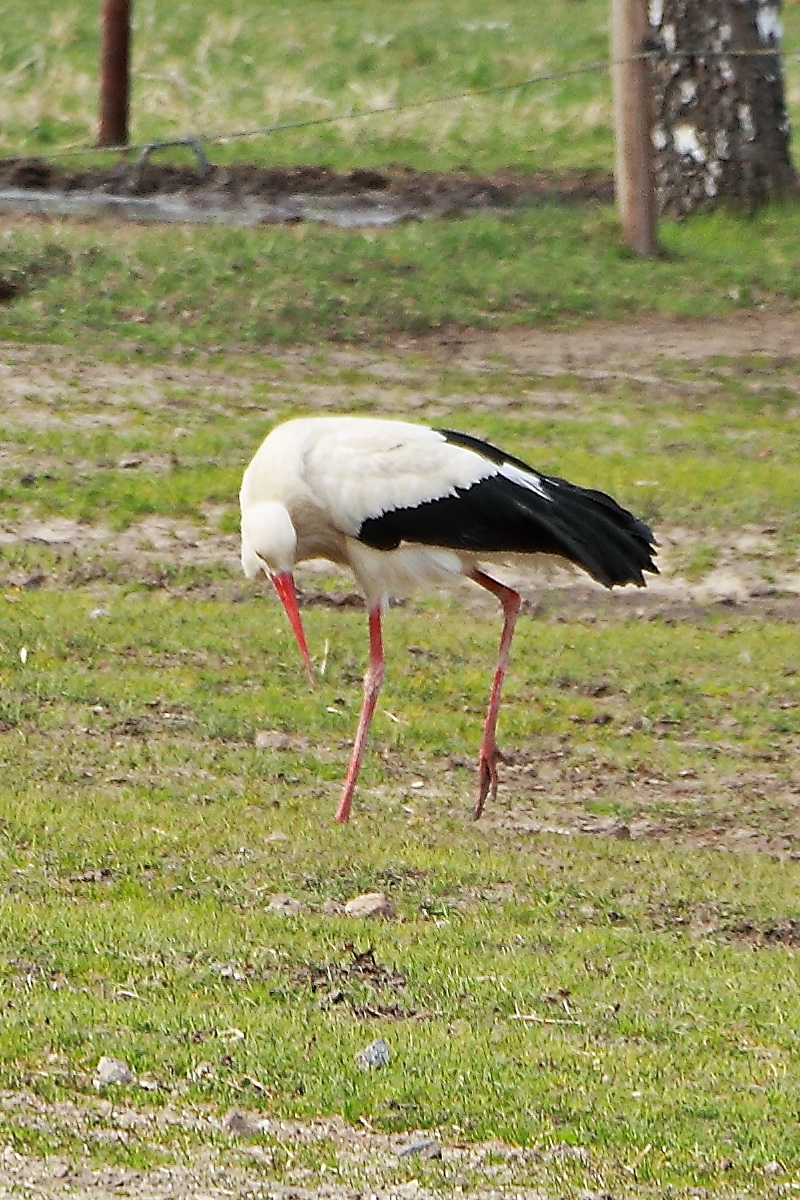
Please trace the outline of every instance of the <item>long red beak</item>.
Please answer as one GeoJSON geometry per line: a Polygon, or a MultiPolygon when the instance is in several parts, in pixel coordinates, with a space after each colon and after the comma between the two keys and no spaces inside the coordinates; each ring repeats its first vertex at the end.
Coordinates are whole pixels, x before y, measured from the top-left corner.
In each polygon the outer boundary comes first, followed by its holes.
{"type": "Polygon", "coordinates": [[[302,656],[311,686],[313,687],[315,682],[311,660],[297,603],[295,584],[291,572],[283,572],[271,575],[271,578],[291,625],[302,656]]]}

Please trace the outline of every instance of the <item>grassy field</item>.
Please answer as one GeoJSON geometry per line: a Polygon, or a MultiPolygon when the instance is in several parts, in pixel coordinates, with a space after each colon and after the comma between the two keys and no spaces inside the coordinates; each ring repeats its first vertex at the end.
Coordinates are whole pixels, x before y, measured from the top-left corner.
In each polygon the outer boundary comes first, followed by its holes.
{"type": "Polygon", "coordinates": [[[797,361],[670,365],[596,389],[580,371],[538,378],[501,359],[479,374],[420,355],[364,357],[361,368],[318,354],[270,363],[240,355],[159,369],[41,349],[7,349],[12,396],[2,436],[6,457],[6,587],[2,597],[2,852],[7,901],[0,936],[0,993],[6,1003],[0,1077],[11,1104],[4,1135],[19,1153],[149,1172],[163,1162],[193,1163],[201,1149],[232,1170],[260,1148],[260,1175],[289,1183],[335,1177],[362,1188],[370,1170],[343,1153],[338,1130],[309,1143],[262,1130],[242,1149],[212,1121],[231,1105],[297,1119],[336,1113],[377,1130],[437,1129],[446,1144],[485,1147],[466,1163],[391,1160],[381,1178],[433,1188],[544,1187],[554,1193],[704,1187],[721,1196],[757,1185],[762,1196],[796,1177],[798,894],[796,628],[781,582],[800,550],[792,477],[797,435],[789,401],[797,361]],[[331,818],[357,711],[365,638],[363,614],[340,606],[341,580],[313,573],[305,578],[312,654],[327,667],[317,693],[306,693],[279,607],[236,576],[234,499],[240,467],[271,418],[316,404],[375,408],[376,379],[392,368],[392,387],[379,404],[477,430],[580,479],[601,480],[666,532],[680,524],[671,567],[697,581],[745,530],[766,599],[741,605],[688,604],[675,594],[615,603],[599,595],[546,589],[521,627],[501,726],[510,755],[498,802],[479,826],[468,823],[475,752],[498,624],[491,604],[424,598],[392,610],[387,621],[388,678],[351,828],[334,827],[331,818]],[[93,1071],[101,1054],[122,1057],[144,1084],[122,1088],[112,1108],[93,1098],[93,1071]],[[336,908],[356,893],[378,889],[390,894],[399,918],[365,927],[336,908]],[[388,1040],[392,1061],[382,1072],[359,1071],[353,1055],[378,1034],[388,1040]],[[301,905],[297,916],[270,911],[270,899],[286,893],[301,905]],[[183,1116],[158,1125],[163,1106],[183,1116]]]}
{"type": "MultiPolygon", "coordinates": [[[[311,224],[253,229],[115,227],[111,222],[75,226],[60,220],[0,223],[0,286],[15,299],[0,310],[0,331],[5,337],[119,347],[139,353],[336,340],[368,341],[477,327],[490,329],[654,311],[679,316],[707,316],[798,299],[798,208],[774,209],[749,222],[722,214],[683,224],[661,222],[662,256],[648,264],[633,260],[619,242],[616,217],[606,205],[550,205],[530,210],[356,232],[321,229],[311,224]]],[[[248,4],[225,16],[202,3],[163,13],[147,3],[135,6],[134,140],[314,119],[373,104],[418,101],[469,88],[502,86],[537,72],[578,68],[605,59],[607,4],[566,0],[542,8],[504,4],[491,13],[466,0],[458,5],[315,5],[313,22],[298,7],[248,4]]],[[[212,148],[213,162],[250,161],[264,165],[323,164],[340,170],[401,164],[442,171],[542,170],[565,173],[612,166],[608,72],[598,70],[527,89],[500,92],[362,121],[307,126],[212,148]]],[[[0,52],[6,79],[0,102],[0,146],[8,154],[41,154],[71,168],[110,160],[103,154],[60,155],[65,142],[92,143],[96,116],[97,7],[84,2],[54,13],[48,5],[1,4],[6,33],[0,52]]],[[[786,84],[790,113],[800,117],[800,9],[786,5],[786,84]]]]}
{"type": "Polygon", "coordinates": [[[749,222],[722,213],[679,225],[661,222],[665,258],[645,265],[632,259],[618,244],[616,218],[606,207],[546,207],[509,216],[481,215],[464,221],[412,223],[390,231],[349,233],[305,225],[275,229],[245,230],[98,225],[72,226],[63,221],[0,224],[0,273],[20,291],[0,315],[5,337],[122,349],[122,354],[215,351],[235,344],[268,350],[274,345],[325,340],[370,342],[478,327],[487,330],[601,317],[619,319],[644,310],[683,317],[723,314],[797,300],[800,293],[797,247],[800,242],[800,210],[796,207],[768,212],[749,222]]]}
{"type": "MultiPolygon", "coordinates": [[[[285,122],[309,121],[367,108],[421,103],[449,94],[512,85],[529,77],[605,63],[608,53],[608,4],[601,0],[557,0],[546,5],[521,5],[502,0],[489,10],[477,0],[461,0],[457,6],[424,2],[369,4],[361,2],[296,4],[244,2],[232,7],[198,3],[165,10],[150,0],[134,6],[133,140],[139,142],[191,133],[218,134],[285,122]]],[[[608,168],[611,159],[609,79],[606,70],[598,71],[358,120],[308,126],[214,148],[214,161],[244,160],[280,164],[317,161],[346,168],[397,162],[429,169],[485,170],[511,165],[537,169],[608,168]]],[[[67,143],[93,143],[96,133],[98,32],[97,5],[85,0],[55,9],[42,1],[5,0],[0,7],[4,30],[0,66],[5,78],[0,106],[1,148],[7,153],[54,153],[67,143]]],[[[784,6],[787,99],[795,124],[800,112],[800,16],[793,5],[784,6]]]]}
{"type": "MultiPolygon", "coordinates": [[[[191,133],[220,134],[286,122],[302,122],[375,107],[415,105],[450,94],[512,85],[534,76],[605,63],[608,53],[608,5],[601,0],[559,0],[543,6],[526,6],[501,0],[489,10],[477,0],[462,0],[456,5],[421,2],[375,5],[353,0],[333,6],[316,0],[304,5],[246,0],[234,7],[198,3],[165,9],[148,0],[134,5],[132,138],[137,142],[191,133]]],[[[214,148],[215,162],[246,159],[270,163],[325,162],[332,166],[375,165],[397,162],[426,168],[483,170],[512,165],[541,169],[608,166],[611,152],[608,72],[601,70],[369,118],[308,126],[214,148]]],[[[92,144],[96,135],[98,32],[97,5],[86,0],[55,8],[41,0],[5,0],[0,9],[5,30],[0,55],[4,84],[0,105],[1,147],[7,153],[53,153],[69,143],[92,144]]],[[[800,18],[791,4],[784,7],[787,94],[794,119],[800,104],[800,18]]]]}
{"type": "MultiPolygon", "coordinates": [[[[298,1195],[598,1197],[784,1197],[800,1187],[797,948],[800,943],[798,393],[798,210],[787,206],[745,222],[727,213],[662,228],[663,256],[640,264],[619,248],[613,212],[590,204],[354,233],[311,227],[207,230],[2,219],[0,519],[0,1007],[0,1185],[39,1194],[264,1195],[281,1183],[298,1195]],[[249,587],[238,571],[236,494],[242,468],[273,421],[307,411],[382,411],[448,425],[497,440],[543,469],[607,489],[653,524],[662,544],[663,577],[632,597],[529,577],[499,731],[507,755],[497,804],[470,824],[474,761],[499,628],[497,611],[482,596],[417,597],[387,614],[387,678],[350,828],[331,821],[360,702],[367,630],[345,579],[312,569],[303,578],[311,653],[324,674],[309,694],[283,617],[268,587],[249,587]],[[373,889],[390,895],[395,919],[361,923],[341,913],[348,898],[373,889]],[[129,1085],[94,1086],[100,1056],[119,1056],[135,1074],[129,1085]],[[442,1139],[442,1160],[397,1157],[417,1130],[442,1139]],[[391,1057],[382,1070],[359,1070],[354,1054],[380,1035],[391,1057]],[[222,1120],[232,1105],[258,1119],[238,1138],[222,1120]],[[629,340],[614,350],[608,322],[629,340]]],[[[239,5],[236,15],[136,4],[136,139],[289,120],[495,84],[604,57],[606,5],[486,6],[239,5]]],[[[400,162],[441,170],[609,168],[607,78],[603,73],[364,122],[319,126],[214,150],[215,161],[322,162],[338,168],[400,162]]],[[[93,136],[96,6],[59,9],[3,3],[3,150],[42,154],[93,136]]],[[[800,27],[797,6],[786,6],[788,53],[800,27]]],[[[786,62],[792,112],[800,105],[794,61],[786,62]]]]}

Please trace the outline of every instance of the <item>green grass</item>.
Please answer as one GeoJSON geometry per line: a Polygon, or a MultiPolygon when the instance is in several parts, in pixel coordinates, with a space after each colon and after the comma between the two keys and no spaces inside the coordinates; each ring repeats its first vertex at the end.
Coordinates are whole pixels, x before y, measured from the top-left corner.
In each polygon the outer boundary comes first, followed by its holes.
{"type": "MultiPolygon", "coordinates": [[[[783,1195],[798,1177],[798,717],[796,611],[786,589],[799,561],[797,356],[654,363],[645,371],[561,369],[493,351],[490,332],[655,314],[704,319],[798,300],[798,211],[776,207],[747,222],[726,213],[660,228],[664,255],[645,264],[623,252],[611,210],[593,204],[352,233],[309,226],[251,229],[143,228],[2,219],[0,274],[20,291],[0,312],[8,388],[0,425],[0,772],[0,1071],[2,1142],[24,1154],[138,1169],[210,1162],[227,1170],[303,1188],[335,1179],[358,1193],[418,1183],[444,1193],[530,1186],[553,1195],[783,1195]],[[501,717],[502,791],[481,824],[469,823],[475,756],[498,631],[497,613],[462,598],[417,599],[386,614],[387,676],[350,828],[331,821],[358,711],[366,638],[363,613],[322,604],[341,579],[307,576],[317,603],[304,611],[313,656],[326,673],[308,693],[278,604],[241,581],[235,556],[236,492],[243,465],[273,421],[302,411],[387,411],[484,434],[555,473],[606,488],[655,525],[672,570],[696,582],[734,562],[774,595],[754,605],[696,605],[548,591],[520,623],[501,717]],[[459,1161],[366,1163],[331,1134],[312,1140],[266,1132],[242,1145],[218,1128],[230,1104],[289,1119],[339,1115],[379,1132],[437,1129],[459,1161]],[[375,888],[390,893],[399,919],[366,926],[338,914],[336,904],[375,888]],[[101,1054],[123,1057],[145,1083],[98,1094],[91,1080],[101,1054]],[[361,1072],[353,1055],[377,1035],[388,1039],[392,1060],[383,1071],[361,1072]],[[296,918],[268,911],[269,897],[286,892],[303,904],[296,918]],[[484,337],[480,363],[437,346],[484,337]],[[287,734],[284,750],[255,749],[259,729],[287,734]],[[360,971],[356,956],[373,947],[375,967],[360,971]]],[[[134,139],[237,128],[505,83],[605,57],[607,7],[599,2],[493,7],[240,5],[233,16],[198,3],[169,12],[136,3],[134,139]]],[[[611,165],[608,77],[602,71],[528,89],[213,148],[214,162],[571,170],[611,165]]],[[[94,137],[97,12],[82,2],[65,9],[4,3],[2,143],[6,152],[45,154],[94,137]]],[[[794,49],[800,8],[786,5],[787,51],[794,49]]],[[[786,60],[790,110],[797,116],[797,65],[786,60]]]]}
{"type": "MultiPolygon", "coordinates": [[[[195,132],[215,134],[390,105],[416,104],[446,95],[517,83],[531,76],[606,62],[608,57],[608,6],[600,0],[523,6],[503,0],[489,11],[476,0],[460,0],[458,6],[415,1],[402,7],[350,2],[331,6],[316,0],[309,5],[245,2],[226,12],[205,1],[168,10],[143,2],[134,9],[132,137],[138,142],[195,132]]],[[[400,162],[419,167],[485,169],[511,165],[542,169],[609,166],[611,159],[609,78],[605,70],[360,120],[310,126],[212,148],[215,162],[252,159],[267,163],[321,162],[342,167],[400,162]]],[[[0,112],[5,152],[51,153],[66,143],[92,144],[96,135],[98,24],[96,5],[83,0],[57,12],[41,1],[4,0],[1,10],[5,31],[0,63],[6,78],[0,112]]],[[[797,51],[800,18],[790,4],[784,7],[787,95],[795,125],[800,97],[797,51]]]]}
{"type": "MultiPolygon", "coordinates": [[[[78,227],[59,221],[4,222],[0,242],[0,275],[21,290],[0,315],[0,337],[136,347],[138,353],[322,341],[381,341],[470,327],[491,329],[602,317],[616,320],[641,310],[692,318],[798,300],[797,207],[776,208],[751,221],[724,214],[680,225],[661,222],[663,257],[647,263],[634,260],[621,245],[615,215],[605,206],[552,206],[504,216],[488,215],[355,233],[303,225],[279,229],[115,228],[103,222],[78,227]]],[[[198,3],[167,14],[150,5],[136,5],[134,131],[137,140],[312,117],[388,101],[412,101],[605,59],[607,7],[596,0],[536,6],[502,5],[490,15],[472,0],[456,6],[313,5],[314,19],[296,7],[248,4],[230,16],[198,3]]],[[[275,164],[320,163],[342,169],[403,164],[439,170],[544,169],[570,171],[612,166],[612,147],[606,71],[442,106],[424,107],[364,122],[315,126],[213,148],[213,159],[275,164]]],[[[95,118],[96,8],[82,2],[54,15],[41,3],[23,6],[17,1],[0,6],[8,33],[0,52],[8,76],[0,106],[7,153],[54,153],[66,139],[92,140],[95,118]]],[[[793,50],[800,26],[795,6],[786,6],[787,88],[792,114],[800,101],[793,50]]]]}
{"type": "MultiPolygon", "coordinates": [[[[232,12],[217,11],[208,3],[185,5],[169,13],[153,4],[138,4],[135,11],[133,137],[138,141],[181,135],[189,131],[213,134],[394,104],[412,104],[451,93],[514,83],[535,74],[604,60],[607,55],[606,11],[597,0],[578,9],[565,1],[530,12],[506,1],[491,10],[473,0],[450,6],[416,2],[403,7],[360,4],[262,5],[249,1],[232,12]]],[[[526,164],[539,156],[552,167],[554,150],[563,164],[570,162],[577,125],[585,166],[594,165],[607,148],[608,80],[603,73],[373,118],[311,127],[214,149],[214,159],[253,157],[268,162],[326,161],[333,165],[395,161],[440,168],[526,164]]],[[[65,142],[93,142],[96,131],[97,7],[83,1],[57,13],[41,2],[26,6],[16,1],[1,6],[8,34],[0,61],[7,78],[2,111],[5,151],[49,152],[65,142]]]]}
{"type": "MultiPolygon", "coordinates": [[[[611,1184],[742,1185],[777,1160],[790,1172],[799,1162],[795,1124],[798,1003],[793,949],[769,939],[798,909],[797,873],[761,854],[731,855],[663,842],[532,836],[494,816],[534,817],[545,799],[528,790],[557,747],[572,782],[571,810],[583,768],[600,778],[629,821],[649,810],[641,773],[672,781],[693,767],[706,782],[705,799],[671,797],[672,816],[685,829],[718,825],[731,801],[727,771],[757,772],[765,754],[791,787],[791,749],[800,739],[796,710],[782,710],[796,647],[791,625],[744,619],[722,638],[719,618],[700,628],[614,620],[590,628],[545,617],[521,627],[504,720],[504,743],[532,750],[531,768],[511,775],[488,823],[468,824],[472,770],[448,765],[453,752],[472,756],[495,624],[438,603],[392,611],[387,620],[388,682],[351,829],[332,826],[331,815],[355,710],[364,629],[361,614],[312,610],[307,618],[314,653],[329,639],[328,674],[315,695],[298,690],[292,648],[277,607],[255,596],[235,605],[123,592],[109,602],[109,616],[89,620],[93,590],[8,596],[0,613],[6,726],[0,740],[3,773],[2,852],[7,899],[0,936],[0,993],[8,1001],[0,1050],[0,1083],[55,1098],[87,1091],[98,1056],[115,1053],[159,1086],[147,1101],[254,1105],[289,1117],[335,1112],[388,1129],[441,1127],[445,1136],[582,1147],[592,1165],[572,1160],[565,1173],[575,1186],[601,1173],[611,1184]],[[322,904],[375,888],[390,892],[403,921],[370,926],[322,913],[322,904]],[[308,750],[255,751],[252,735],[263,726],[304,732],[308,750]],[[354,1065],[354,1052],[380,1033],[392,1046],[389,1069],[366,1075],[354,1065]],[[404,978],[349,974],[349,940],[404,978]],[[307,906],[294,920],[265,912],[268,896],[286,890],[307,906]],[[613,693],[593,702],[568,685],[600,676],[613,693]],[[605,726],[573,723],[610,703],[616,716],[605,726]],[[434,660],[407,653],[409,644],[431,648],[434,660]],[[732,714],[739,724],[721,736],[720,717],[732,714]],[[637,716],[644,726],[625,737],[618,731],[637,716]],[[742,655],[752,656],[746,684],[741,678],[742,655]],[[200,1061],[210,1065],[202,1081],[191,1077],[200,1061]],[[646,732],[663,719],[666,736],[646,732]]],[[[738,821],[775,823],[766,796],[738,796],[738,821]]],[[[23,1123],[13,1131],[17,1146],[34,1150],[23,1123]]],[[[53,1134],[49,1149],[76,1150],[53,1134]]]]}
{"type": "Polygon", "coordinates": [[[619,244],[615,216],[604,207],[547,207],[512,216],[483,215],[462,221],[414,224],[383,232],[352,233],[306,226],[252,230],[86,226],[57,222],[6,225],[0,243],[0,272],[20,285],[19,295],[1,314],[0,336],[16,339],[131,347],[158,355],[174,350],[241,346],[266,349],[278,343],[334,341],[382,341],[467,327],[497,329],[594,317],[619,318],[642,311],[692,318],[798,300],[800,217],[797,208],[773,209],[750,221],[724,214],[661,227],[667,258],[644,263],[631,258],[619,244]]]}
{"type": "MultiPolygon", "coordinates": [[[[4,544],[0,620],[0,872],[6,897],[0,929],[0,1086],[14,1096],[2,1136],[21,1153],[144,1170],[205,1156],[239,1169],[243,1153],[214,1124],[230,1105],[303,1120],[335,1113],[383,1132],[436,1128],[448,1144],[500,1139],[521,1157],[460,1167],[404,1161],[386,1176],[449,1191],[462,1179],[478,1190],[496,1178],[569,1197],[581,1188],[707,1188],[713,1196],[791,1179],[800,1165],[796,1120],[798,873],[796,750],[800,747],[796,630],[778,587],[774,608],[631,606],[613,598],[543,593],[539,615],[521,619],[501,719],[501,743],[513,754],[485,822],[470,823],[474,761],[498,631],[498,614],[460,599],[424,598],[390,610],[386,619],[387,676],[350,828],[331,821],[358,710],[366,637],[363,613],[316,604],[304,613],[313,657],[327,668],[314,694],[302,683],[290,632],[274,599],[239,581],[234,542],[239,471],[272,420],[316,405],[418,414],[504,442],[545,468],[606,486],[665,531],[682,526],[677,565],[697,577],[743,536],[752,567],[779,580],[797,564],[793,358],[657,365],[639,377],[534,376],[500,357],[480,373],[410,354],[199,354],[179,363],[20,344],[8,349],[10,391],[2,426],[4,530],[65,521],[78,539],[106,526],[106,542],[4,544]],[[401,919],[366,927],[325,908],[375,888],[389,892],[401,919]],[[91,1081],[102,1054],[121,1056],[154,1090],[126,1087],[105,1108],[91,1081]],[[353,1055],[378,1034],[389,1041],[392,1062],[382,1072],[360,1072],[353,1055]],[[285,892],[304,906],[294,919],[269,912],[269,897],[285,892]],[[286,733],[286,749],[256,750],[259,729],[286,733]],[[378,971],[358,973],[352,955],[373,946],[378,971]],[[179,1109],[183,1125],[160,1124],[152,1113],[179,1109]],[[152,545],[125,541],[150,528],[152,545]]],[[[266,1176],[302,1187],[335,1169],[357,1190],[373,1175],[342,1155],[333,1135],[311,1145],[258,1136],[266,1176]]],[[[304,582],[322,597],[342,582],[312,575],[304,582]]]]}

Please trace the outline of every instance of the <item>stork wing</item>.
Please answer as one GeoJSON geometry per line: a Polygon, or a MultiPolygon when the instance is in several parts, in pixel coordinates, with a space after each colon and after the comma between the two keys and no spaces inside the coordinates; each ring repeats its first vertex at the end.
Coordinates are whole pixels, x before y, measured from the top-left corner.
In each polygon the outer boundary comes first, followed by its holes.
{"type": "Polygon", "coordinates": [[[331,418],[323,435],[306,446],[304,475],[308,485],[340,529],[377,550],[394,550],[403,542],[464,551],[483,556],[540,553],[561,557],[579,566],[604,585],[644,583],[643,571],[658,572],[653,561],[654,541],[650,528],[604,493],[542,474],[490,444],[463,434],[392,421],[331,418]]]}
{"type": "Polygon", "coordinates": [[[358,418],[334,418],[325,423],[324,436],[318,437],[305,448],[303,473],[306,484],[337,526],[347,534],[357,537],[365,521],[399,510],[413,510],[425,502],[457,496],[458,492],[497,472],[497,466],[470,448],[449,443],[443,433],[426,427],[398,421],[358,418]]]}

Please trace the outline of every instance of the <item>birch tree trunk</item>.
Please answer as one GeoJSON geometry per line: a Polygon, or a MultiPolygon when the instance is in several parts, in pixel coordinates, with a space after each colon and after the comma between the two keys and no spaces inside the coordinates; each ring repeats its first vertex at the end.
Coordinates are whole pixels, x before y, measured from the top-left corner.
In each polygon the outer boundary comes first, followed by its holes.
{"type": "Polygon", "coordinates": [[[677,216],[726,204],[751,213],[771,199],[787,194],[797,184],[789,149],[789,125],[785,104],[780,51],[780,0],[650,0],[651,49],[665,55],[651,60],[654,104],[653,157],[659,211],[677,216]]]}

